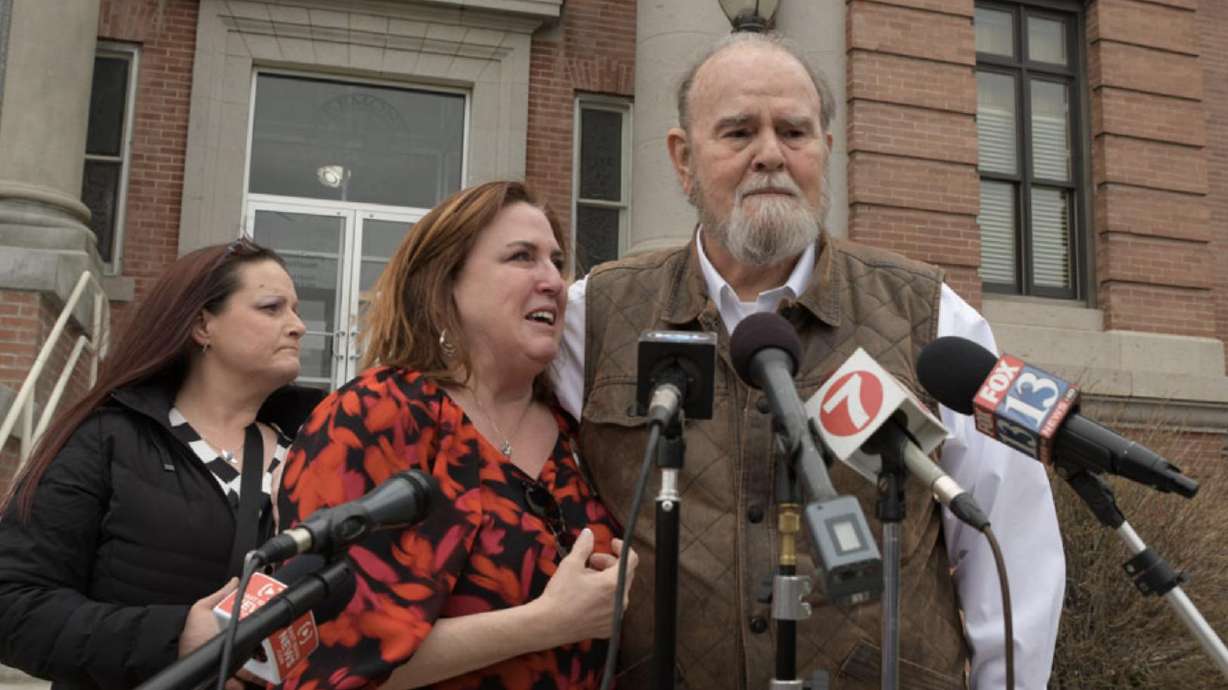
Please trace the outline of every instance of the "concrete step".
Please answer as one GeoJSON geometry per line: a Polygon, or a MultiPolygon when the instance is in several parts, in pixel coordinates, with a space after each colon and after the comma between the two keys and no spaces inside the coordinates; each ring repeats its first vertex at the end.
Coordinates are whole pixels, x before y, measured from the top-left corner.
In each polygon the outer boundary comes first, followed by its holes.
{"type": "Polygon", "coordinates": [[[50,682],[34,678],[27,675],[22,672],[12,668],[0,665],[0,690],[47,690],[51,686],[50,682]]]}

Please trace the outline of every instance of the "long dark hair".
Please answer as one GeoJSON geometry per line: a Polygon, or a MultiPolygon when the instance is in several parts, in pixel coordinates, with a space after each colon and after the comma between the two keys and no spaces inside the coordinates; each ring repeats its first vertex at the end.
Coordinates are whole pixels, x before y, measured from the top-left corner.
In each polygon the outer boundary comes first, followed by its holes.
{"type": "Polygon", "coordinates": [[[131,385],[156,380],[178,389],[190,364],[190,352],[195,346],[192,340],[192,329],[203,310],[218,314],[228,298],[239,288],[238,268],[242,265],[271,260],[284,267],[284,260],[271,250],[243,238],[225,245],[215,245],[196,250],[178,259],[150,290],[125,330],[122,337],[104,361],[96,384],[78,401],[60,413],[38,444],[20,476],[16,477],[1,509],[6,514],[13,505],[19,518],[27,519],[31,513],[37,485],[48,467],[83,421],[117,389],[131,385]]]}

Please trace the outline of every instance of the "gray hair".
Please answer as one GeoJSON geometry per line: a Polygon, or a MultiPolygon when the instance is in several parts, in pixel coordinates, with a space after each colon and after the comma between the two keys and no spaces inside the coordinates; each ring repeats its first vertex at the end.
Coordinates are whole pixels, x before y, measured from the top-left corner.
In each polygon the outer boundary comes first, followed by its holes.
{"type": "Polygon", "coordinates": [[[761,33],[747,32],[737,32],[729,35],[712,46],[689,67],[679,84],[676,95],[679,125],[683,130],[690,131],[690,98],[696,76],[701,67],[714,57],[728,49],[744,45],[775,49],[783,52],[796,60],[804,69],[810,78],[818,94],[820,101],[820,124],[823,131],[827,132],[836,112],[836,104],[831,87],[824,75],[810,64],[800,49],[790,40],[774,32],[761,33]]]}

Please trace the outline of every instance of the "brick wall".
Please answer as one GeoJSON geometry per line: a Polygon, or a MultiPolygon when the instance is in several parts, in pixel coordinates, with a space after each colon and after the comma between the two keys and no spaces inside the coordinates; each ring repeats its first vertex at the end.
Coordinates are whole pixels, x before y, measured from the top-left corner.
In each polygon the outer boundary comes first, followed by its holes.
{"type": "MultiPolygon", "coordinates": [[[[1206,194],[1210,192],[1204,86],[1212,83],[1203,76],[1198,27],[1214,25],[1200,14],[1197,0],[1095,0],[1087,10],[1088,74],[1092,118],[1091,127],[1095,195],[1096,273],[1100,307],[1105,311],[1106,328],[1202,336],[1216,335],[1215,258],[1211,252],[1212,226],[1206,194]]],[[[1222,3],[1201,3],[1214,6],[1223,14],[1222,3]]]]}
{"type": "Polygon", "coordinates": [[[541,30],[533,36],[531,52],[526,167],[526,181],[551,206],[569,230],[571,217],[574,101],[578,92],[630,97],[634,90],[635,35],[636,25],[635,0],[567,0],[558,25],[541,30]]]}
{"type": "MultiPolygon", "coordinates": [[[[102,0],[99,21],[99,39],[136,43],[141,47],[123,247],[123,274],[135,280],[135,299],[140,300],[157,278],[177,256],[179,222],[183,182],[198,9],[196,0],[164,0],[161,12],[158,0],[102,0]]],[[[131,304],[113,304],[117,338],[126,323],[131,304]]]]}
{"type": "Polygon", "coordinates": [[[849,237],[860,242],[886,247],[944,267],[952,287],[975,306],[980,304],[981,286],[976,270],[980,262],[980,232],[975,220],[979,207],[975,114],[976,110],[975,47],[972,21],[974,1],[893,0],[889,3],[866,0],[850,0],[846,9],[849,179],[849,237]]]}
{"type": "Polygon", "coordinates": [[[1209,224],[1211,245],[1210,257],[1211,269],[1214,279],[1213,287],[1216,329],[1215,334],[1228,345],[1228,4],[1218,0],[1202,0],[1198,7],[1200,48],[1203,75],[1206,122],[1209,195],[1205,207],[1210,220],[1209,224]]]}

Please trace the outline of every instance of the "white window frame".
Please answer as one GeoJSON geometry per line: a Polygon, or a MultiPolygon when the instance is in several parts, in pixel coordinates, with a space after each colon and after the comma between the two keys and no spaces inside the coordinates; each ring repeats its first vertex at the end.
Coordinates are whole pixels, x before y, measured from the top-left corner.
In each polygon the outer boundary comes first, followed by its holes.
{"type": "MultiPolygon", "coordinates": [[[[253,197],[274,199],[274,195],[257,194],[250,192],[251,159],[253,146],[255,109],[257,104],[257,88],[260,75],[280,76],[358,84],[405,90],[431,91],[443,94],[459,95],[464,97],[463,134],[462,140],[460,186],[461,190],[468,186],[469,162],[469,151],[471,136],[471,114],[473,98],[472,90],[410,81],[382,80],[342,74],[315,72],[282,68],[257,67],[253,69],[250,89],[245,147],[242,189],[246,219],[247,200],[253,197]]],[[[375,209],[405,209],[413,207],[390,206],[347,201],[342,203],[375,209]]],[[[306,197],[276,196],[275,198],[290,201],[312,201],[306,197]]]]}
{"type": "Polygon", "coordinates": [[[108,275],[119,275],[122,271],[122,265],[126,218],[127,195],[128,191],[136,104],[136,95],[140,64],[140,46],[131,44],[99,40],[95,52],[95,56],[124,58],[129,61],[128,79],[120,154],[119,157],[85,153],[84,161],[119,162],[120,167],[111,251],[111,261],[104,264],[104,273],[108,275]]]}
{"type": "Polygon", "coordinates": [[[573,257],[578,249],[579,243],[577,207],[581,205],[603,208],[619,209],[618,258],[624,255],[627,250],[632,201],[631,194],[632,152],[632,103],[630,98],[592,94],[579,94],[575,99],[573,117],[573,154],[571,220],[573,257]],[[622,135],[620,201],[614,202],[606,200],[587,199],[580,196],[581,138],[581,114],[584,109],[610,111],[622,115],[622,135]]]}
{"type": "Polygon", "coordinates": [[[358,316],[360,297],[357,285],[363,259],[360,250],[363,223],[368,220],[416,223],[432,209],[428,208],[278,195],[250,192],[255,110],[257,103],[259,76],[271,75],[369,85],[397,89],[427,91],[464,97],[460,182],[461,190],[468,186],[469,152],[472,135],[471,128],[472,92],[467,89],[417,82],[373,79],[334,73],[319,73],[295,69],[255,67],[252,71],[243,173],[243,212],[239,236],[253,238],[256,211],[281,211],[343,218],[343,239],[338,269],[338,298],[348,298],[337,315],[333,332],[325,335],[333,339],[332,388],[338,387],[358,373],[358,316]]]}

